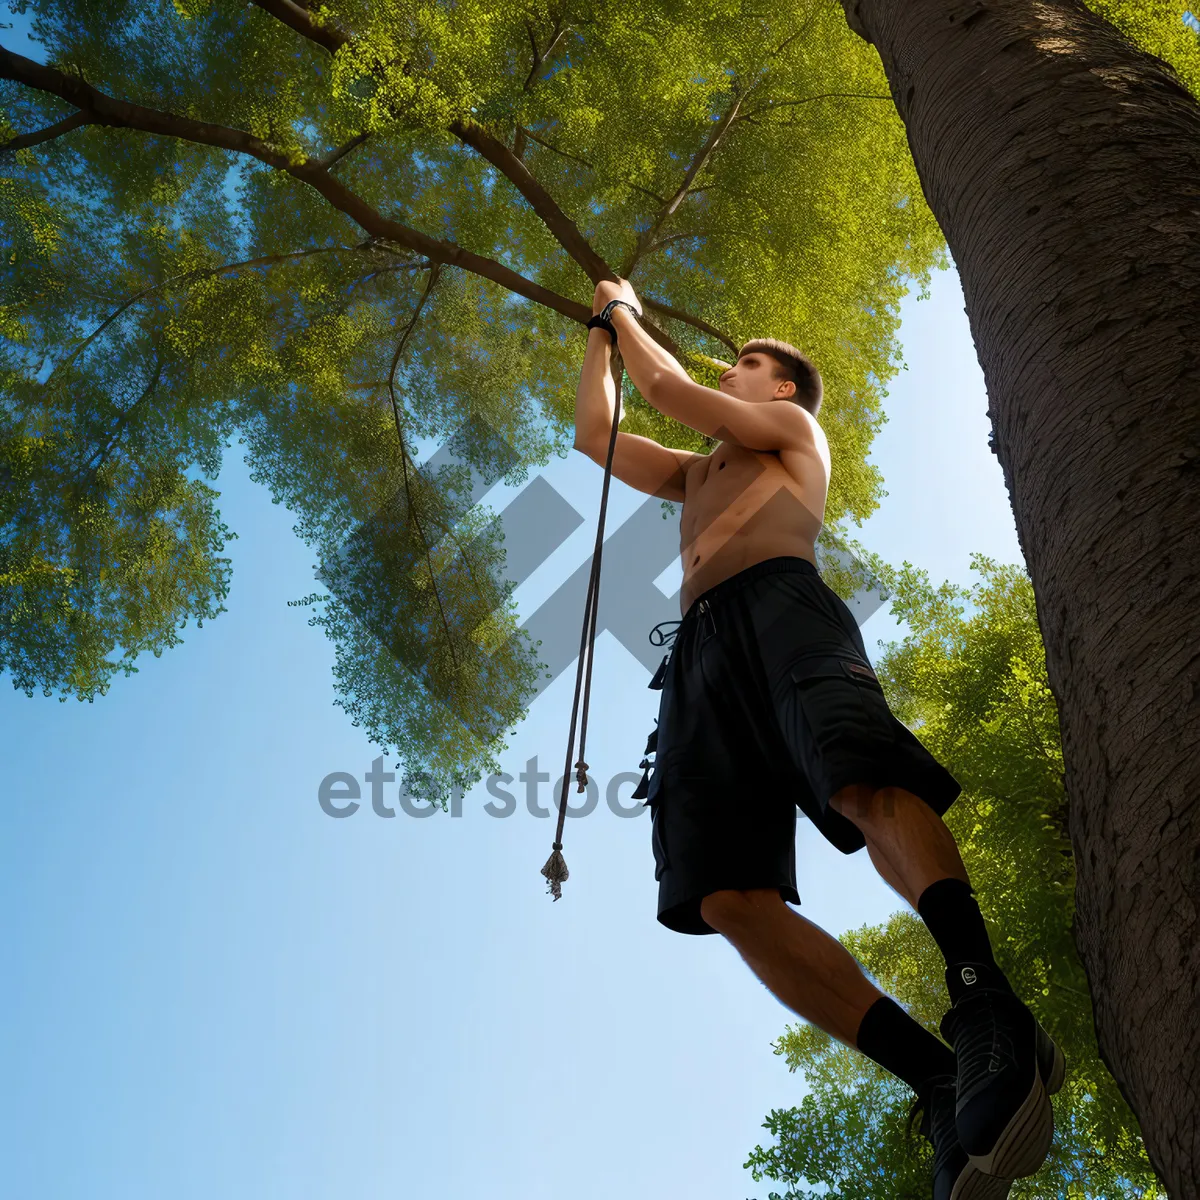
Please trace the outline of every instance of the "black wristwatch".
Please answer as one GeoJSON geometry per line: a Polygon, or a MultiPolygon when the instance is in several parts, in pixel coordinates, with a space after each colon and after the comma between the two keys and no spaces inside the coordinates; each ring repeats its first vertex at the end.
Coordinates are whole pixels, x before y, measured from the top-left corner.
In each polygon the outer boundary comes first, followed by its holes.
{"type": "Polygon", "coordinates": [[[615,299],[606,304],[599,317],[611,322],[611,315],[614,309],[618,307],[624,307],[629,309],[636,317],[641,318],[642,314],[635,306],[623,300],[615,299]]]}
{"type": "Polygon", "coordinates": [[[595,315],[587,323],[587,329],[600,328],[606,330],[609,334],[614,345],[617,343],[617,333],[615,328],[609,319],[602,315],[595,315]]]}

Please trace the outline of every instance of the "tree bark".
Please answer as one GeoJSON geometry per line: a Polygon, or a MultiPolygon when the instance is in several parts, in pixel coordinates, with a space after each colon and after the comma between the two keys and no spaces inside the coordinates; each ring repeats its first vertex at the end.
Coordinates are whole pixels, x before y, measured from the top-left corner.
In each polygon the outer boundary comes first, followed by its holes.
{"type": "Polygon", "coordinates": [[[842,0],[852,27],[879,50],[931,210],[940,222],[961,277],[971,328],[986,382],[995,443],[1036,597],[1050,680],[1059,709],[1077,879],[1075,936],[1091,986],[1100,1052],[1141,1124],[1148,1156],[1173,1197],[1200,1197],[1200,996],[1198,799],[1200,792],[1200,339],[1200,107],[1165,64],[1142,52],[1075,0],[842,0]]]}

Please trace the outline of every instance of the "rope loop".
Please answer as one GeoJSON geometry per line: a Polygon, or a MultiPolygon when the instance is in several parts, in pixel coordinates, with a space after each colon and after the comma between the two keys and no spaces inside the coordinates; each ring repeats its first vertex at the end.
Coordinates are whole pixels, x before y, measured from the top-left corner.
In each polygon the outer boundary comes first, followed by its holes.
{"type": "Polygon", "coordinates": [[[610,362],[610,370],[616,385],[616,394],[602,489],[598,522],[585,603],[574,696],[571,714],[561,796],[553,852],[541,872],[549,884],[549,892],[555,900],[561,898],[561,884],[570,876],[561,852],[561,841],[567,809],[567,774],[575,746],[576,722],[579,717],[579,760],[575,763],[579,792],[586,792],[588,764],[584,760],[593,658],[596,630],[605,521],[612,471],[613,458],[622,411],[621,394],[624,368],[618,353],[614,353],[610,362]]]}

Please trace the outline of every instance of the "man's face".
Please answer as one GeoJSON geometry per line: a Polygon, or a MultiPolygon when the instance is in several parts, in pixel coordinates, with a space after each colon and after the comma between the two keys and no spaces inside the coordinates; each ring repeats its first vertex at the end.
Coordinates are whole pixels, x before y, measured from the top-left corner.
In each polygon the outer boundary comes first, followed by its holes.
{"type": "Polygon", "coordinates": [[[786,398],[794,392],[794,384],[782,377],[779,364],[770,356],[755,351],[740,357],[735,365],[721,375],[718,382],[718,389],[746,402],[763,403],[786,398]]]}

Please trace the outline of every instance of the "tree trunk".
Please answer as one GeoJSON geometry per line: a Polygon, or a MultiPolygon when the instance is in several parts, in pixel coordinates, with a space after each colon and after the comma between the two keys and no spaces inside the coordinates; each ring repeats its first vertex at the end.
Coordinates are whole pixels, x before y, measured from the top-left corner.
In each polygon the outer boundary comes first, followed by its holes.
{"type": "Polygon", "coordinates": [[[1036,598],[1050,681],[1059,707],[1077,878],[1075,936],[1092,989],[1100,1052],[1141,1124],[1148,1156],[1174,1198],[1200,1197],[1200,999],[1198,798],[1200,794],[1200,135],[1200,107],[1164,63],[1141,52],[1082,4],[1066,0],[842,0],[852,27],[879,50],[931,209],[939,220],[962,280],[973,335],[986,382],[995,442],[1036,598]]]}

